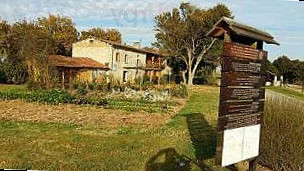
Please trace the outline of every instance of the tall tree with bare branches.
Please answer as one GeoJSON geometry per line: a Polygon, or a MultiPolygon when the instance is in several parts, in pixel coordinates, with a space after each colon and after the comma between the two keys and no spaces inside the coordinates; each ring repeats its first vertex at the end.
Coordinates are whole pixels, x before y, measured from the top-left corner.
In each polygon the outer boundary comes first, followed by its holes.
{"type": "Polygon", "coordinates": [[[201,9],[195,6],[188,3],[182,3],[179,8],[174,8],[172,12],[165,12],[155,17],[156,27],[155,25],[156,34],[155,36],[157,41],[154,45],[164,51],[167,55],[171,56],[176,60],[180,60],[184,62],[186,67],[182,72],[183,72],[184,83],[188,82],[188,85],[192,85],[194,76],[199,65],[203,60],[206,60],[207,54],[214,48],[221,47],[214,45],[218,42],[213,38],[206,37],[206,33],[210,30],[217,21],[224,16],[228,17],[232,17],[231,12],[225,5],[219,4],[211,8],[207,9],[201,9]],[[188,80],[186,77],[187,74],[188,80]]]}

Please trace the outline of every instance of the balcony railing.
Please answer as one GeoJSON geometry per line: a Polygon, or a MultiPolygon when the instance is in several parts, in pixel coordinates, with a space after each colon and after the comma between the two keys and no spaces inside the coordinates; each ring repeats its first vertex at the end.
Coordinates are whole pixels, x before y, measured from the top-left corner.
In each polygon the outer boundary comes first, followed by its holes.
{"type": "Polygon", "coordinates": [[[161,63],[157,61],[153,62],[148,62],[146,63],[146,67],[144,68],[149,69],[161,69],[165,68],[165,63],[164,65],[162,61],[161,63]]]}

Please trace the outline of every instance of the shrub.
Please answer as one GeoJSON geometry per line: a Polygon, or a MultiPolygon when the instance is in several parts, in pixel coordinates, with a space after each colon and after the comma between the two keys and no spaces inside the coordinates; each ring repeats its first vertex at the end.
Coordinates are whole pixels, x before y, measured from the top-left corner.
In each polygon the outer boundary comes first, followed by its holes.
{"type": "Polygon", "coordinates": [[[89,91],[90,90],[94,90],[95,84],[93,83],[89,83],[88,86],[89,91]]]}
{"type": "Polygon", "coordinates": [[[188,89],[186,85],[182,84],[172,84],[171,87],[170,91],[172,96],[176,97],[180,97],[184,98],[188,96],[188,89]]]}
{"type": "Polygon", "coordinates": [[[27,81],[26,85],[29,90],[36,90],[41,89],[41,85],[39,83],[32,80],[28,80],[28,83],[27,81]]]}
{"type": "Polygon", "coordinates": [[[219,78],[216,77],[212,75],[210,75],[207,79],[207,81],[208,85],[219,86],[219,78]]]}
{"type": "Polygon", "coordinates": [[[197,76],[194,76],[193,83],[193,84],[197,84],[202,85],[208,83],[208,78],[205,77],[207,76],[201,75],[197,76]]]}
{"type": "Polygon", "coordinates": [[[99,90],[103,91],[107,91],[108,87],[107,89],[107,83],[99,83],[96,85],[96,89],[99,90]]]}
{"type": "Polygon", "coordinates": [[[87,94],[86,85],[82,84],[83,85],[78,86],[77,91],[78,94],[83,95],[87,94]]]}
{"type": "Polygon", "coordinates": [[[153,88],[155,84],[153,83],[155,82],[149,81],[145,81],[143,85],[143,89],[146,89],[144,90],[151,88],[153,88]]]}
{"type": "Polygon", "coordinates": [[[49,91],[43,90],[38,90],[40,91],[28,92],[15,92],[11,91],[5,92],[0,92],[0,98],[4,100],[12,100],[21,99],[28,102],[42,102],[50,104],[54,104],[71,103],[73,99],[73,95],[72,97],[67,91],[61,91],[53,90],[49,91]]]}
{"type": "Polygon", "coordinates": [[[171,79],[173,79],[171,80],[177,84],[179,84],[183,82],[183,79],[182,74],[173,74],[171,79]]]}
{"type": "Polygon", "coordinates": [[[1,64],[1,58],[0,60],[0,83],[6,83],[7,81],[6,75],[4,69],[3,71],[3,66],[2,65],[4,64],[1,64]]]}
{"type": "Polygon", "coordinates": [[[165,85],[163,84],[168,84],[169,82],[169,75],[163,75],[160,79],[160,84],[165,85]]]}
{"type": "Polygon", "coordinates": [[[74,90],[77,90],[80,84],[78,81],[73,81],[72,86],[74,90]]]}

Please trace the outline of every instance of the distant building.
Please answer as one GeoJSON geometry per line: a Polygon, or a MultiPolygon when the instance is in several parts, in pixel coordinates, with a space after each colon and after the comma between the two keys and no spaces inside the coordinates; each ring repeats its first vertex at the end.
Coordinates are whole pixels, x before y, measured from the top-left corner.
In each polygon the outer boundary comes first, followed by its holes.
{"type": "Polygon", "coordinates": [[[266,73],[266,86],[282,86],[283,84],[283,76],[280,76],[280,77],[276,74],[272,72],[268,71],[266,73]]]}
{"type": "Polygon", "coordinates": [[[166,74],[164,70],[166,66],[166,62],[164,57],[161,54],[154,50],[149,49],[141,48],[139,42],[137,42],[132,46],[127,45],[105,40],[99,40],[92,38],[87,39],[73,44],[72,53],[73,58],[78,57],[87,57],[102,64],[104,66],[109,66],[109,74],[112,74],[115,79],[121,82],[133,81],[137,78],[142,79],[146,76],[151,80],[155,80],[159,79],[162,74],[166,74]]]}

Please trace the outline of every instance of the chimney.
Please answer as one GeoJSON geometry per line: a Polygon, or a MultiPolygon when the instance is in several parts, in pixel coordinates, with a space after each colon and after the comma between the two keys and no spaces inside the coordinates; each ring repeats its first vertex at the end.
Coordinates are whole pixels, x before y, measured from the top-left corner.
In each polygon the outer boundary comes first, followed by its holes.
{"type": "Polygon", "coordinates": [[[133,45],[133,47],[138,48],[142,47],[141,46],[140,42],[134,42],[133,45]]]}

